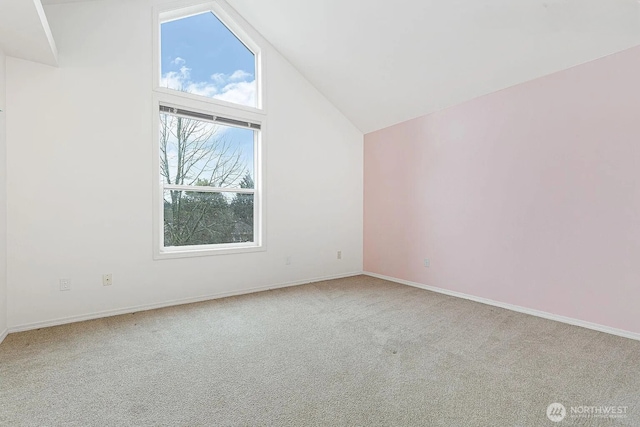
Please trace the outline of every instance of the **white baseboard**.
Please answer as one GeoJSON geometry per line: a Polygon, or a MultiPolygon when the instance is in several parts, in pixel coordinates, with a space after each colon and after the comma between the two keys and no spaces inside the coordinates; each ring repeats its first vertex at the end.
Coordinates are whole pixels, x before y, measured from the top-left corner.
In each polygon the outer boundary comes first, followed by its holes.
{"type": "Polygon", "coordinates": [[[5,334],[19,332],[77,322],[143,311],[198,302],[271,290],[330,280],[355,276],[363,274],[361,271],[348,273],[314,278],[246,289],[235,291],[223,292],[207,295],[168,301],[159,303],[147,304],[80,315],[65,317],[46,321],[36,322],[13,326],[9,327],[5,334]]]}
{"type": "Polygon", "coordinates": [[[465,299],[484,304],[498,307],[517,312],[531,315],[572,325],[594,330],[635,340],[640,340],[640,334],[589,322],[524,307],[492,300],[476,296],[423,284],[365,271],[362,274],[377,278],[402,284],[451,296],[465,299]]]}
{"type": "Polygon", "coordinates": [[[10,330],[6,329],[4,331],[0,332],[0,344],[1,344],[8,334],[10,330]]]}

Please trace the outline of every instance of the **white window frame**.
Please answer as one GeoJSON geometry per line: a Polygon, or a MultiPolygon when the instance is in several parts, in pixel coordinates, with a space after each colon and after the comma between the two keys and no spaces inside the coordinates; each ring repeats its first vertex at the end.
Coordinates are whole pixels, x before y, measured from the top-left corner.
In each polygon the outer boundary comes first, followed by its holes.
{"type": "MultiPolygon", "coordinates": [[[[226,3],[214,1],[196,2],[182,1],[154,9],[153,103],[153,243],[153,259],[178,258],[266,251],[266,223],[264,215],[266,202],[264,197],[265,165],[266,110],[264,106],[264,75],[263,71],[264,55],[262,49],[255,41],[259,36],[252,36],[240,26],[239,22],[248,26],[226,3]],[[160,169],[160,146],[159,142],[160,112],[161,105],[260,125],[260,130],[254,130],[254,190],[218,189],[206,187],[197,187],[197,192],[213,192],[250,193],[254,195],[254,241],[251,242],[164,247],[164,186],[161,180],[160,169]],[[161,64],[160,59],[161,44],[160,37],[160,24],[162,23],[210,11],[249,48],[255,56],[256,107],[250,107],[160,87],[161,64]]],[[[185,189],[191,192],[195,189],[190,187],[185,189]]]]}

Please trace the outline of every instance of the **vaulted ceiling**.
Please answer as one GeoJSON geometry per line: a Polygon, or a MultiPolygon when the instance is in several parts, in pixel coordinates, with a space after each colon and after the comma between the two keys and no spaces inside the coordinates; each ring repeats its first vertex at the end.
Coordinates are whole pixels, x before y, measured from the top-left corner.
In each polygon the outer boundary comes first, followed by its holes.
{"type": "MultiPolygon", "coordinates": [[[[226,0],[268,40],[321,92],[363,132],[369,132],[619,51],[640,44],[640,2],[633,0],[398,0],[392,2],[379,0],[226,0]]],[[[57,52],[39,0],[1,0],[0,5],[0,46],[7,54],[55,65],[57,52]]],[[[46,4],[78,0],[44,0],[46,4]]]]}
{"type": "Polygon", "coordinates": [[[498,90],[582,63],[640,44],[640,4],[635,0],[329,0],[310,1],[289,0],[227,0],[231,5],[267,39],[363,132],[369,132],[498,90]]]}

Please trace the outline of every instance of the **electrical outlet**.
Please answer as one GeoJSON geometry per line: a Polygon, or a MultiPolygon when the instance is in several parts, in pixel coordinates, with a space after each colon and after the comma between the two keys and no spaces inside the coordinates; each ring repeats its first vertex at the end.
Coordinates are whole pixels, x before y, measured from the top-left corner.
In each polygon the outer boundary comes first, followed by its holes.
{"type": "Polygon", "coordinates": [[[286,265],[291,265],[291,257],[289,256],[287,256],[285,262],[286,265]]]}
{"type": "Polygon", "coordinates": [[[69,279],[60,279],[59,282],[60,287],[60,291],[69,291],[71,286],[71,280],[69,279]]]}
{"type": "Polygon", "coordinates": [[[110,273],[106,274],[103,274],[103,286],[111,286],[112,284],[112,274],[110,273]]]}
{"type": "Polygon", "coordinates": [[[342,259],[342,251],[337,251],[337,259],[340,260],[342,259]]]}
{"type": "Polygon", "coordinates": [[[428,267],[426,268],[430,267],[430,260],[427,258],[425,258],[424,261],[424,267],[428,267]]]}

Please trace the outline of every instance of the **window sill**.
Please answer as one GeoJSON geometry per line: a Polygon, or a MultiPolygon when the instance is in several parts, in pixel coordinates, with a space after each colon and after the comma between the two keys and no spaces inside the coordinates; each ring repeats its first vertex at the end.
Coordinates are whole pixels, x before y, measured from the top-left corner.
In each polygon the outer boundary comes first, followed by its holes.
{"type": "Polygon", "coordinates": [[[248,253],[267,251],[265,245],[247,245],[245,246],[226,246],[217,248],[207,247],[198,248],[190,247],[165,249],[154,251],[154,260],[201,257],[206,256],[226,255],[248,253]]]}

